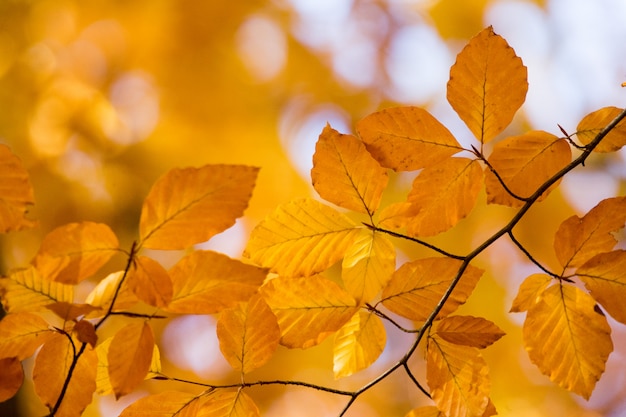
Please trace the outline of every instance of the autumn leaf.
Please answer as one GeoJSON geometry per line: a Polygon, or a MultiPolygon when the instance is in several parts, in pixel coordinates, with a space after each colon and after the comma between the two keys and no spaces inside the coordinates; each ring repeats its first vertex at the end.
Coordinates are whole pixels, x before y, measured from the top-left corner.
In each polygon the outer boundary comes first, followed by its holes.
{"type": "Polygon", "coordinates": [[[98,308],[88,304],[77,304],[65,302],[57,302],[50,304],[46,305],[45,308],[53,312],[59,317],[66,321],[76,321],[79,317],[87,315],[98,308]]]}
{"type": "Polygon", "coordinates": [[[591,396],[596,383],[604,371],[607,359],[613,348],[610,335],[611,330],[604,315],[597,308],[595,302],[590,296],[572,285],[559,284],[548,287],[541,295],[539,301],[528,310],[523,329],[524,345],[532,362],[556,384],[587,399],[591,396]]]}
{"type": "Polygon", "coordinates": [[[14,357],[0,358],[0,368],[3,372],[0,372],[0,402],[6,401],[14,396],[19,390],[24,380],[24,373],[21,362],[18,358],[14,357]]]}
{"type": "Polygon", "coordinates": [[[244,254],[256,263],[281,275],[291,277],[312,275],[323,271],[342,258],[358,233],[355,223],[347,217],[334,209],[311,199],[299,199],[280,206],[254,228],[244,254]]]}
{"type": "Polygon", "coordinates": [[[290,348],[307,348],[318,344],[338,330],[354,315],[358,308],[354,299],[334,282],[317,275],[304,278],[287,278],[281,277],[270,280],[261,288],[261,293],[277,318],[281,333],[281,344],[290,348]]]}
{"type": "Polygon", "coordinates": [[[480,317],[466,316],[454,316],[452,317],[446,317],[434,324],[433,332],[442,339],[446,341],[454,344],[473,347],[482,349],[492,344],[506,334],[500,328],[490,321],[480,317]]]}
{"type": "Polygon", "coordinates": [[[463,150],[461,146],[447,128],[428,112],[421,108],[411,106],[390,108],[368,115],[357,123],[357,130],[359,135],[372,155],[383,167],[390,168],[396,171],[412,171],[434,165],[463,150]]]}
{"type": "Polygon", "coordinates": [[[4,233],[21,230],[34,227],[37,223],[25,217],[29,206],[34,203],[33,189],[27,172],[19,158],[13,154],[8,146],[0,143],[0,233],[4,233]]]}
{"type": "Polygon", "coordinates": [[[170,303],[173,291],[170,276],[163,266],[153,259],[146,256],[138,256],[134,258],[133,265],[127,278],[128,286],[139,299],[149,305],[157,307],[164,307],[170,303]]]}
{"type": "Polygon", "coordinates": [[[422,406],[424,407],[419,407],[412,410],[404,416],[406,417],[448,417],[435,406],[422,406]]]}
{"type": "Polygon", "coordinates": [[[215,390],[208,395],[201,406],[197,415],[203,417],[259,417],[260,413],[255,403],[243,390],[233,391],[215,390]]]}
{"type": "Polygon", "coordinates": [[[146,322],[128,324],[116,333],[111,342],[107,356],[110,381],[114,392],[117,399],[133,391],[145,377],[149,370],[152,358],[152,354],[154,347],[154,337],[150,325],[146,322]]]}
{"type": "Polygon", "coordinates": [[[0,278],[0,297],[4,310],[8,313],[14,313],[26,311],[35,311],[49,304],[57,302],[71,302],[73,299],[73,287],[45,279],[40,274],[32,265],[26,268],[11,271],[6,278],[0,278]]]}
{"type": "MultiPolygon", "coordinates": [[[[528,198],[549,179],[571,162],[571,149],[566,140],[560,139],[549,133],[541,131],[531,131],[522,135],[509,137],[497,143],[488,159],[489,165],[499,175],[499,179],[492,170],[487,170],[485,180],[488,203],[494,203],[514,207],[521,207],[525,202],[519,198],[528,198]],[[506,189],[502,186],[502,182],[506,185],[506,189]]],[[[537,201],[545,199],[548,195],[558,184],[558,181],[542,194],[537,201]]]]}
{"type": "MultiPolygon", "coordinates": [[[[394,274],[382,293],[382,304],[395,313],[414,321],[422,322],[428,319],[430,315],[448,289],[458,272],[462,262],[451,258],[425,258],[405,263],[394,274]]],[[[439,313],[438,318],[447,316],[465,302],[475,287],[483,271],[470,265],[464,272],[455,289],[439,313]]]]}
{"type": "Polygon", "coordinates": [[[450,70],[450,79],[447,86],[447,98],[450,104],[481,144],[491,141],[509,125],[517,111],[524,102],[528,88],[526,68],[515,52],[502,37],[495,33],[490,25],[474,37],[457,56],[457,60],[450,70]]]}
{"type": "MultiPolygon", "coordinates": [[[[124,276],[124,271],[119,271],[109,275],[98,283],[88,295],[85,301],[90,305],[106,310],[113,301],[113,297],[117,294],[115,301],[115,305],[112,311],[127,309],[138,303],[138,299],[128,286],[122,283],[121,288],[117,291],[119,285],[124,276]]],[[[95,315],[91,313],[90,317],[95,315]]]]}
{"type": "Polygon", "coordinates": [[[280,330],[276,318],[267,304],[260,296],[255,296],[247,303],[241,303],[234,307],[223,310],[218,318],[216,331],[219,341],[220,349],[231,366],[243,374],[247,373],[265,364],[271,357],[279,345],[280,337],[280,330]]]}
{"type": "Polygon", "coordinates": [[[242,216],[253,191],[259,168],[240,165],[207,165],[199,168],[173,169],[157,180],[144,201],[140,221],[140,246],[148,248],[166,250],[183,249],[208,240],[214,235],[223,231],[234,225],[237,218],[242,216]]]}
{"type": "Polygon", "coordinates": [[[510,312],[522,312],[526,311],[534,305],[538,301],[540,296],[552,281],[552,277],[546,274],[534,274],[529,276],[523,281],[518,290],[518,292],[512,304],[510,312]]]}
{"type": "Polygon", "coordinates": [[[189,393],[176,391],[167,391],[147,396],[137,400],[123,410],[119,417],[190,417],[195,416],[198,409],[198,401],[194,395],[189,393]],[[191,410],[193,414],[186,413],[191,410]]]}
{"type": "MultiPolygon", "coordinates": [[[[576,135],[583,145],[587,145],[611,122],[618,116],[622,109],[614,107],[604,107],[585,116],[578,125],[576,135]]],[[[613,152],[622,148],[626,143],[626,122],[622,121],[606,135],[594,149],[595,152],[613,152]]]]}
{"type": "Polygon", "coordinates": [[[33,313],[25,312],[21,312],[7,315],[0,320],[0,358],[15,357],[21,360],[31,357],[41,345],[52,338],[55,333],[51,329],[47,322],[41,317],[33,313]]]}
{"type": "Polygon", "coordinates": [[[323,199],[344,208],[372,216],[380,204],[381,197],[388,181],[388,174],[369,153],[362,142],[354,136],[341,134],[327,125],[319,137],[313,157],[313,167],[311,171],[312,182],[315,189],[323,199]]]}
{"type": "Polygon", "coordinates": [[[624,228],[626,220],[626,197],[616,197],[603,200],[581,218],[575,215],[562,222],[555,235],[554,246],[557,258],[563,267],[578,267],[597,254],[610,251],[618,243],[612,233],[624,228]]]}
{"type": "Polygon", "coordinates": [[[252,265],[248,265],[219,253],[211,251],[195,251],[184,257],[170,269],[169,274],[172,280],[173,292],[171,303],[164,310],[175,313],[194,314],[212,314],[246,301],[254,294],[263,282],[267,274],[267,270],[252,265]]]}
{"type": "Polygon", "coordinates": [[[76,284],[93,275],[118,251],[118,239],[107,224],[88,222],[68,224],[57,228],[46,235],[34,260],[34,264],[44,278],[66,284],[76,284]]]}
{"type": "Polygon", "coordinates": [[[373,364],[383,351],[386,343],[386,333],[381,319],[369,312],[359,311],[345,324],[339,330],[335,335],[334,346],[333,372],[336,379],[348,376],[368,367],[373,364]]]}

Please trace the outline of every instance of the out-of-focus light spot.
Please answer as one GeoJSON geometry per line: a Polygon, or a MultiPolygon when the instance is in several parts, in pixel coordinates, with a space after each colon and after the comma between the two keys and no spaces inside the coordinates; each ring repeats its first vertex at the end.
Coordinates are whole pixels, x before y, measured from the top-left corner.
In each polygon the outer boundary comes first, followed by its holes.
{"type": "Polygon", "coordinates": [[[136,401],[150,394],[145,391],[136,391],[117,399],[116,399],[114,395],[101,396],[97,396],[98,408],[101,416],[105,417],[112,416],[119,416],[125,408],[129,406],[136,401]]]}
{"type": "Polygon", "coordinates": [[[21,60],[29,70],[35,77],[36,80],[44,80],[51,76],[53,72],[57,69],[58,63],[56,55],[49,45],[42,43],[37,43],[29,48],[22,56],[21,60]]]}
{"type": "Polygon", "coordinates": [[[601,200],[618,195],[619,187],[619,183],[615,178],[603,171],[591,171],[586,170],[583,172],[578,172],[574,171],[565,176],[561,184],[561,189],[568,202],[581,214],[587,213],[591,209],[601,200]]]}
{"type": "Polygon", "coordinates": [[[292,31],[298,40],[304,44],[315,49],[322,50],[327,50],[332,49],[332,45],[340,39],[343,27],[350,16],[353,0],[322,0],[318,1],[302,0],[289,0],[292,8],[296,12],[297,16],[292,25],[292,31]]]}
{"type": "MultiPolygon", "coordinates": [[[[314,391],[293,391],[284,395],[272,402],[270,406],[264,414],[267,417],[326,417],[337,416],[339,412],[345,404],[345,400],[337,396],[331,397],[323,397],[314,391]]],[[[350,415],[366,417],[373,417],[379,415],[366,403],[362,401],[354,404],[350,410],[350,415]]]]}
{"type": "Polygon", "coordinates": [[[314,1],[306,0],[288,0],[288,1],[294,10],[305,19],[315,20],[334,19],[342,19],[347,16],[348,16],[352,8],[353,0],[318,0],[314,1]]]}
{"type": "Polygon", "coordinates": [[[105,184],[105,180],[100,163],[88,155],[78,150],[70,150],[61,156],[58,160],[56,166],[56,170],[63,176],[71,181],[77,181],[88,191],[91,198],[97,201],[110,201],[111,197],[106,188],[105,184]]]}
{"type": "Polygon", "coordinates": [[[247,19],[240,27],[236,35],[237,48],[240,56],[250,72],[258,81],[267,81],[278,75],[284,67],[287,59],[287,44],[285,36],[281,28],[272,19],[262,16],[256,15],[247,19]]]}
{"type": "Polygon", "coordinates": [[[241,219],[238,219],[234,225],[225,231],[213,237],[208,241],[194,246],[198,250],[211,250],[225,254],[232,258],[236,258],[240,257],[245,247],[247,240],[247,231],[241,219]]]}
{"type": "Polygon", "coordinates": [[[75,76],[92,85],[97,85],[101,84],[105,77],[108,67],[106,59],[101,50],[95,45],[90,42],[82,40],[78,40],[58,52],[59,70],[69,75],[75,76]]]}
{"type": "Polygon", "coordinates": [[[338,76],[349,83],[361,87],[369,86],[373,81],[376,75],[375,71],[377,59],[377,54],[376,43],[372,41],[357,22],[347,21],[345,27],[346,33],[337,42],[334,49],[333,60],[333,70],[338,76]]]}
{"type": "Polygon", "coordinates": [[[69,42],[74,36],[76,29],[76,11],[71,1],[63,0],[44,0],[35,2],[31,10],[29,25],[29,35],[36,41],[45,39],[58,42],[63,44],[69,42]]]}

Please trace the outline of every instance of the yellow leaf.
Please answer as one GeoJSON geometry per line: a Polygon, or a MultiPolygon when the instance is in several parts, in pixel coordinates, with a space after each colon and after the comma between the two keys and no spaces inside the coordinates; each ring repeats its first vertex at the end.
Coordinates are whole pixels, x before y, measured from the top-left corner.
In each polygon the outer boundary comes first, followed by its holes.
{"type": "Polygon", "coordinates": [[[146,376],[149,370],[152,358],[152,354],[154,349],[154,338],[152,330],[150,326],[146,321],[141,323],[132,323],[127,325],[117,332],[113,338],[107,355],[109,376],[114,393],[117,398],[132,392],[137,386],[146,376]]]}
{"type": "Polygon", "coordinates": [[[20,360],[26,359],[34,354],[37,348],[48,340],[53,337],[54,333],[46,321],[41,317],[35,314],[26,312],[19,312],[21,313],[8,314],[0,320],[0,358],[11,357],[16,357],[20,360]]]}
{"type": "Polygon", "coordinates": [[[372,230],[366,229],[361,229],[352,244],[346,252],[342,264],[342,277],[346,290],[360,303],[368,302],[377,295],[390,279],[395,267],[395,261],[396,255],[394,246],[385,236],[372,230]]]}
{"type": "Polygon", "coordinates": [[[216,252],[208,251],[196,251],[183,258],[169,270],[173,288],[172,302],[164,309],[170,312],[188,314],[214,314],[226,308],[233,307],[238,303],[247,301],[257,290],[267,275],[267,270],[243,263],[216,252]]]}
{"type": "Polygon", "coordinates": [[[433,236],[451,228],[468,215],[474,207],[479,193],[482,187],[483,172],[478,161],[465,158],[449,158],[436,165],[428,167],[421,171],[414,181],[406,203],[390,206],[380,213],[381,226],[395,228],[405,227],[409,235],[416,236],[433,236]]]}
{"type": "Polygon", "coordinates": [[[388,174],[369,153],[362,142],[354,136],[341,134],[327,125],[317,141],[311,173],[312,182],[315,189],[323,199],[341,207],[366,214],[373,215],[380,203],[381,198],[388,181],[388,174]]]}
{"type": "Polygon", "coordinates": [[[385,109],[367,116],[357,123],[357,131],[372,156],[384,167],[391,168],[396,171],[411,171],[434,165],[463,150],[450,131],[428,112],[421,108],[408,106],[385,109]]]}
{"type": "Polygon", "coordinates": [[[8,358],[0,358],[0,369],[3,369],[0,373],[0,402],[6,401],[14,396],[22,385],[24,378],[24,374],[21,362],[18,358],[14,357],[8,358]]]}
{"type": "Polygon", "coordinates": [[[386,343],[386,333],[381,319],[371,313],[363,311],[359,311],[345,324],[339,330],[335,335],[334,346],[334,361],[333,369],[335,378],[339,378],[348,376],[368,367],[373,364],[383,351],[386,343]]]}
{"type": "Polygon", "coordinates": [[[412,410],[404,416],[406,417],[448,417],[434,406],[422,406],[424,407],[419,407],[412,410]]]}
{"type": "Polygon", "coordinates": [[[603,200],[581,218],[575,215],[565,220],[559,227],[555,235],[554,246],[557,258],[563,267],[578,267],[597,254],[610,251],[618,242],[612,234],[624,227],[626,220],[626,197],[615,197],[603,200]]]}
{"type": "Polygon", "coordinates": [[[251,398],[241,390],[235,391],[216,390],[209,394],[201,406],[198,415],[202,417],[259,417],[260,413],[257,406],[251,398]]]}
{"type": "Polygon", "coordinates": [[[259,168],[240,165],[207,165],[199,168],[173,169],[157,180],[144,201],[140,221],[140,245],[147,248],[168,250],[183,249],[205,241],[235,224],[235,220],[243,215],[253,190],[259,168]]]}
{"type": "MultiPolygon", "coordinates": [[[[606,107],[595,111],[585,116],[580,122],[577,127],[577,137],[583,145],[589,144],[597,135],[603,129],[623,110],[615,107],[606,107]]],[[[595,152],[613,152],[622,148],[626,143],[626,123],[623,119],[617,126],[608,133],[594,149],[595,152]]]]}
{"type": "Polygon", "coordinates": [[[455,63],[450,69],[450,79],[447,86],[447,99],[455,111],[481,143],[487,143],[506,128],[510,123],[514,115],[524,102],[528,88],[526,68],[505,39],[495,33],[491,26],[482,31],[472,39],[458,55],[455,63]]]}
{"type": "Polygon", "coordinates": [[[319,344],[326,338],[341,328],[354,314],[358,309],[355,300],[339,286],[330,280],[317,275],[304,278],[287,278],[281,277],[270,280],[261,289],[261,293],[276,316],[281,332],[281,344],[290,348],[306,348],[319,344]]]}
{"type": "MultiPolygon", "coordinates": [[[[421,322],[426,320],[440,301],[457,274],[462,262],[451,258],[425,258],[406,263],[396,271],[382,293],[382,301],[385,307],[397,314],[412,320],[421,322]]],[[[455,289],[440,312],[438,318],[445,317],[454,311],[467,300],[481,276],[483,271],[478,268],[469,265],[463,274],[455,289]]]]}
{"type": "Polygon", "coordinates": [[[355,223],[347,217],[334,209],[311,199],[298,199],[278,207],[276,211],[267,217],[254,228],[244,254],[258,264],[284,276],[309,276],[323,271],[342,258],[358,233],[355,223]]]}
{"type": "Polygon", "coordinates": [[[119,417],[191,417],[184,412],[192,407],[197,412],[197,401],[194,401],[195,396],[189,393],[174,391],[166,391],[158,394],[150,395],[139,399],[123,410],[119,417]]]}
{"type": "Polygon", "coordinates": [[[118,250],[118,241],[116,236],[106,224],[87,222],[68,224],[57,228],[46,235],[34,260],[34,264],[44,278],[66,284],[76,284],[96,273],[118,250]]]}
{"type": "MultiPolygon", "coordinates": [[[[90,292],[86,298],[86,303],[104,310],[108,309],[112,301],[118,287],[124,275],[124,271],[119,271],[109,275],[98,283],[94,289],[90,292]]],[[[138,299],[126,284],[123,282],[115,300],[115,306],[112,311],[128,309],[137,303],[138,299]]],[[[98,315],[90,314],[90,317],[98,315]]]]}
{"type": "Polygon", "coordinates": [[[172,287],[172,283],[168,273],[159,263],[151,258],[144,256],[137,256],[134,260],[132,268],[127,278],[128,286],[139,299],[149,305],[157,307],[165,307],[171,300],[173,291],[172,287]]]}
{"type": "Polygon", "coordinates": [[[479,417],[483,415],[489,403],[490,382],[487,365],[477,348],[455,345],[435,336],[429,338],[427,348],[427,382],[431,390],[431,396],[437,407],[441,411],[448,417],[479,417]]]}
{"type": "Polygon", "coordinates": [[[69,302],[73,301],[73,287],[42,278],[38,271],[34,267],[30,266],[27,268],[11,271],[7,278],[0,278],[0,297],[4,308],[7,313],[15,313],[25,311],[34,311],[39,309],[44,306],[58,301],[69,302]]]}
{"type": "Polygon", "coordinates": [[[555,383],[564,388],[588,399],[605,368],[606,361],[613,348],[610,335],[611,331],[604,315],[596,307],[595,301],[587,294],[572,285],[561,284],[549,287],[542,293],[539,301],[528,310],[523,329],[524,345],[532,362],[555,383]]]}
{"type": "Polygon", "coordinates": [[[579,268],[576,273],[589,291],[592,297],[602,305],[612,317],[626,325],[626,251],[622,250],[615,250],[617,251],[599,254],[593,257],[579,268]]]}
{"type": "MultiPolygon", "coordinates": [[[[73,360],[75,351],[67,337],[57,333],[43,345],[36,358],[33,370],[33,380],[35,392],[45,405],[51,408],[55,405],[62,391],[73,360]]],[[[73,369],[72,376],[60,406],[55,416],[60,417],[78,417],[91,402],[96,386],[95,382],[97,362],[95,351],[88,346],[83,352],[73,369]]]]}
{"type": "Polygon", "coordinates": [[[19,158],[12,153],[6,145],[0,143],[0,233],[6,233],[12,231],[16,231],[34,227],[36,223],[30,220],[25,217],[29,206],[34,203],[33,189],[27,172],[19,158]]]}
{"type": "Polygon", "coordinates": [[[496,325],[490,321],[480,317],[466,316],[454,316],[452,317],[446,317],[435,323],[433,329],[434,333],[442,339],[450,343],[478,348],[485,348],[500,339],[505,333],[496,325]]]}
{"type": "MultiPolygon", "coordinates": [[[[544,183],[555,174],[571,162],[571,149],[568,142],[544,131],[531,131],[522,135],[509,137],[497,143],[488,159],[490,165],[499,174],[499,180],[491,170],[487,170],[485,180],[488,203],[494,203],[514,207],[520,207],[525,203],[518,198],[513,197],[509,192],[521,198],[528,198],[544,183]],[[506,186],[508,191],[503,187],[500,179],[506,186]]],[[[545,199],[548,195],[558,184],[558,181],[542,194],[538,201],[545,199]]]]}
{"type": "Polygon", "coordinates": [[[529,276],[523,281],[513,302],[510,312],[522,312],[526,311],[536,303],[542,293],[552,281],[552,278],[546,274],[534,274],[529,276]]]}
{"type": "Polygon", "coordinates": [[[245,374],[265,364],[271,357],[279,345],[280,337],[280,330],[276,318],[264,300],[259,296],[253,296],[247,304],[241,303],[234,307],[223,310],[217,322],[217,332],[220,348],[224,356],[233,368],[245,374]]]}

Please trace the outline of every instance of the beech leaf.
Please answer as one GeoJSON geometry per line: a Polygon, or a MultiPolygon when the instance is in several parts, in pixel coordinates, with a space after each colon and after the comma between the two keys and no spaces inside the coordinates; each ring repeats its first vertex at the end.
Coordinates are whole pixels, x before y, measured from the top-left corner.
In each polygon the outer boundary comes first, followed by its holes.
{"type": "Polygon", "coordinates": [[[512,304],[510,312],[522,312],[526,311],[534,305],[538,301],[540,296],[552,281],[552,277],[546,274],[534,274],[529,276],[523,281],[518,290],[518,292],[512,304]]]}
{"type": "MultiPolygon", "coordinates": [[[[109,308],[118,287],[124,275],[124,271],[119,271],[109,275],[98,283],[88,295],[85,301],[90,305],[105,310],[109,308]]],[[[112,311],[128,309],[140,301],[124,281],[115,299],[115,305],[112,311]]],[[[99,316],[96,314],[91,314],[88,316],[99,316]]]]}
{"type": "Polygon", "coordinates": [[[28,311],[35,311],[49,304],[57,302],[72,302],[73,298],[73,287],[45,279],[41,275],[33,266],[11,271],[7,278],[0,278],[0,297],[4,310],[8,313],[14,313],[28,311]]]}
{"type": "Polygon", "coordinates": [[[37,348],[53,337],[54,333],[46,321],[41,317],[33,313],[25,312],[9,314],[0,320],[0,358],[11,357],[16,357],[20,360],[26,359],[34,354],[37,348]]]}
{"type": "Polygon", "coordinates": [[[157,307],[163,307],[169,304],[171,300],[173,291],[170,276],[163,266],[151,258],[144,256],[137,256],[134,260],[132,269],[131,269],[127,278],[128,286],[139,299],[149,305],[157,307]]]}
{"type": "Polygon", "coordinates": [[[434,328],[435,334],[444,340],[451,343],[478,348],[485,348],[500,339],[505,333],[496,325],[490,321],[480,317],[466,316],[454,316],[452,317],[446,317],[435,323],[434,328]]]}
{"type": "Polygon", "coordinates": [[[259,417],[260,413],[255,403],[243,390],[233,391],[215,390],[208,395],[201,406],[197,415],[200,417],[259,417]]]}
{"type": "Polygon", "coordinates": [[[14,396],[19,390],[24,380],[24,371],[20,360],[14,356],[9,358],[0,358],[0,369],[3,369],[0,373],[0,402],[6,401],[14,396]]]}
{"type": "Polygon", "coordinates": [[[412,410],[404,416],[406,417],[448,417],[444,413],[440,411],[437,407],[433,406],[422,406],[424,407],[419,407],[412,410]]]}
{"type": "Polygon", "coordinates": [[[150,368],[154,346],[154,337],[150,325],[146,322],[128,324],[116,333],[113,338],[107,354],[109,376],[113,391],[117,399],[133,391],[146,376],[150,368]]]}
{"type": "Polygon", "coordinates": [[[335,334],[333,368],[335,379],[348,376],[368,367],[373,364],[383,351],[386,343],[386,334],[384,326],[381,319],[371,313],[363,311],[359,311],[335,334]]]}
{"type": "Polygon", "coordinates": [[[0,233],[4,233],[21,230],[34,227],[37,223],[26,218],[28,207],[34,203],[34,195],[32,186],[30,182],[29,176],[20,159],[12,153],[9,147],[0,143],[0,233]]]}
{"type": "Polygon", "coordinates": [[[194,401],[195,396],[189,393],[174,391],[166,391],[160,393],[146,396],[137,400],[123,410],[119,417],[189,417],[196,416],[198,401],[194,401]],[[185,414],[189,409],[193,409],[194,414],[185,414]]]}
{"type": "MultiPolygon", "coordinates": [[[[576,135],[583,145],[587,145],[614,119],[618,116],[622,109],[614,107],[604,107],[585,116],[578,125],[576,135]]],[[[594,149],[594,151],[603,153],[616,151],[622,148],[626,143],[626,122],[623,120],[606,135],[594,149]]]]}

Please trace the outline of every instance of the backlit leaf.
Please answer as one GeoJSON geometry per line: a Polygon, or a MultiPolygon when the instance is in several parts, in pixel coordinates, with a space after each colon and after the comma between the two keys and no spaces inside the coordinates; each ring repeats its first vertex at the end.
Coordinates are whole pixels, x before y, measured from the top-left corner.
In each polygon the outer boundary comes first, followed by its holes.
{"type": "Polygon", "coordinates": [[[8,314],[0,320],[0,358],[11,357],[16,357],[20,360],[26,359],[34,354],[37,348],[53,337],[54,333],[46,321],[41,317],[35,314],[26,312],[19,312],[21,313],[8,314]]]}
{"type": "Polygon", "coordinates": [[[341,328],[354,314],[358,309],[355,301],[351,296],[335,283],[318,275],[304,278],[285,278],[281,277],[270,280],[261,289],[261,293],[277,318],[281,333],[281,344],[290,348],[306,348],[319,344],[326,338],[341,328]]]}
{"type": "Polygon", "coordinates": [[[255,403],[243,390],[233,391],[215,390],[207,396],[198,413],[198,416],[205,417],[259,417],[260,413],[255,403]]]}
{"type": "MultiPolygon", "coordinates": [[[[68,338],[58,333],[43,345],[36,358],[33,370],[33,380],[35,392],[45,405],[50,408],[55,405],[64,385],[74,357],[74,350],[68,338]]],[[[95,382],[97,362],[97,357],[93,349],[86,347],[76,364],[62,402],[55,416],[64,417],[80,416],[85,408],[91,403],[96,386],[95,382]]]]}
{"type": "Polygon", "coordinates": [[[369,153],[362,142],[354,136],[341,134],[327,125],[317,141],[311,173],[312,182],[315,189],[323,199],[344,208],[371,215],[375,212],[379,205],[382,194],[388,182],[388,174],[369,153]]]}
{"type": "MultiPolygon", "coordinates": [[[[498,174],[508,189],[517,197],[528,198],[544,183],[555,174],[571,162],[571,149],[567,141],[544,131],[531,131],[521,135],[509,137],[497,143],[488,159],[490,165],[498,174]]],[[[525,203],[521,200],[514,197],[503,187],[501,182],[491,170],[487,170],[485,180],[488,203],[495,203],[518,208],[525,203]]],[[[558,181],[542,194],[538,201],[542,200],[558,185],[558,181]]]]}
{"type": "Polygon", "coordinates": [[[151,362],[154,345],[154,337],[150,325],[146,322],[128,324],[116,333],[113,338],[107,355],[109,370],[109,376],[116,399],[131,392],[143,381],[149,370],[151,362]]]}
{"type": "Polygon", "coordinates": [[[502,37],[494,33],[491,26],[482,31],[472,39],[458,55],[455,63],[450,69],[450,79],[447,86],[447,99],[455,111],[481,143],[487,143],[506,128],[512,120],[514,115],[524,102],[528,88],[526,68],[515,52],[502,37]]]}
{"type": "Polygon", "coordinates": [[[534,274],[529,276],[523,281],[513,302],[510,312],[522,312],[526,311],[536,303],[543,292],[552,281],[552,278],[546,274],[534,274]]]}
{"type": "Polygon", "coordinates": [[[53,312],[65,321],[75,321],[79,317],[87,315],[98,308],[88,304],[76,304],[65,302],[55,302],[57,303],[48,304],[45,308],[53,312]]]}
{"type": "Polygon", "coordinates": [[[191,417],[191,414],[184,413],[190,409],[193,409],[194,414],[197,410],[198,400],[194,401],[195,396],[189,393],[174,391],[166,391],[160,393],[147,396],[139,399],[123,410],[119,417],[191,417]]]}
{"type": "Polygon", "coordinates": [[[410,411],[410,412],[405,415],[405,417],[448,417],[434,406],[422,406],[424,407],[419,407],[410,411]]]}
{"type": "Polygon", "coordinates": [[[610,251],[618,241],[612,234],[624,227],[626,220],[626,197],[615,197],[603,200],[581,218],[575,215],[563,221],[555,235],[554,246],[557,258],[563,267],[578,267],[597,254],[610,251]]]}
{"type": "Polygon", "coordinates": [[[395,228],[406,227],[407,233],[413,236],[433,236],[449,229],[455,225],[469,214],[476,204],[477,198],[482,186],[483,172],[478,161],[465,158],[449,158],[444,161],[421,171],[414,181],[406,202],[390,206],[380,213],[381,221],[381,226],[395,228]]]}
{"type": "Polygon", "coordinates": [[[461,151],[461,146],[447,128],[428,112],[421,108],[408,106],[385,109],[367,116],[357,123],[357,132],[374,158],[384,167],[391,168],[396,171],[411,171],[434,165],[461,151]]]}
{"type": "Polygon", "coordinates": [[[454,316],[452,317],[446,317],[434,324],[434,333],[442,339],[454,344],[474,347],[479,348],[484,348],[492,344],[506,334],[496,325],[490,321],[480,317],[464,316],[454,316]]]}
{"type": "Polygon", "coordinates": [[[88,222],[68,224],[57,228],[46,235],[34,260],[34,264],[44,278],[66,284],[76,284],[96,273],[116,252],[119,244],[116,236],[107,224],[88,222]]]}
{"type": "Polygon", "coordinates": [[[395,268],[395,259],[396,255],[394,246],[385,236],[372,230],[362,228],[352,244],[346,252],[342,264],[342,277],[346,290],[360,303],[367,302],[376,296],[388,282],[395,268]]]}
{"type": "Polygon", "coordinates": [[[247,303],[241,303],[234,307],[223,310],[218,318],[216,330],[221,350],[224,356],[233,368],[245,374],[265,364],[271,357],[279,345],[280,337],[280,330],[276,318],[264,300],[260,296],[255,296],[247,303]]]}
{"type": "Polygon", "coordinates": [[[483,415],[489,403],[490,382],[487,365],[477,348],[457,345],[436,337],[429,337],[427,349],[427,383],[431,390],[431,396],[437,407],[441,411],[448,417],[478,417],[483,415]]]}
{"type": "Polygon", "coordinates": [[[248,265],[219,253],[210,251],[195,251],[183,258],[169,270],[169,274],[172,281],[173,289],[172,300],[165,310],[176,313],[193,314],[212,314],[246,301],[255,293],[267,275],[267,270],[252,265],[248,265]]]}
{"type": "Polygon", "coordinates": [[[358,233],[355,223],[347,217],[334,209],[311,199],[298,199],[278,207],[276,211],[267,217],[254,228],[244,254],[258,264],[284,276],[309,276],[323,271],[342,258],[358,233]]]}
{"type": "MultiPolygon", "coordinates": [[[[119,285],[124,275],[124,271],[119,271],[109,275],[98,283],[94,289],[87,295],[85,302],[91,305],[103,309],[108,309],[116,293],[116,290],[119,285]]],[[[127,284],[123,283],[115,299],[115,305],[112,311],[128,309],[134,305],[139,301],[133,292],[129,288],[127,284]]]]}
{"type": "Polygon", "coordinates": [[[24,378],[24,374],[21,362],[18,358],[12,357],[8,358],[0,358],[0,369],[3,369],[0,373],[0,402],[6,401],[14,396],[22,385],[24,378]]]}
{"type": "Polygon", "coordinates": [[[151,258],[144,256],[137,256],[134,260],[132,267],[127,278],[129,288],[133,291],[137,298],[149,305],[157,307],[164,307],[171,301],[173,289],[171,280],[167,271],[156,261],[151,258]]]}
{"type": "MultiPolygon", "coordinates": [[[[603,129],[623,110],[615,107],[606,107],[595,111],[585,116],[578,125],[576,135],[583,145],[589,144],[597,135],[603,129]]],[[[619,124],[608,133],[594,149],[595,152],[613,152],[622,148],[626,143],[626,123],[623,119],[619,124]]]]}
{"type": "Polygon", "coordinates": [[[626,251],[622,250],[618,250],[611,252],[598,254],[577,269],[576,273],[583,282],[593,298],[601,304],[611,316],[622,323],[626,324],[626,251]]]}
{"type": "Polygon", "coordinates": [[[604,315],[596,307],[595,301],[587,294],[574,286],[562,284],[549,287],[542,294],[539,301],[528,310],[523,329],[524,345],[532,362],[556,384],[587,399],[591,396],[596,383],[604,371],[606,361],[613,348],[610,335],[611,330],[604,315]]]}
{"type": "Polygon", "coordinates": [[[359,311],[335,334],[333,368],[335,378],[339,378],[348,376],[368,367],[373,364],[383,351],[386,343],[386,333],[381,319],[371,313],[363,311],[359,311]]]}
{"type": "Polygon", "coordinates": [[[29,206],[34,203],[33,191],[29,176],[20,159],[12,153],[8,146],[0,143],[0,233],[6,233],[12,231],[16,231],[34,227],[36,223],[30,220],[25,217],[29,206]]]}
{"type": "MultiPolygon", "coordinates": [[[[456,276],[461,265],[461,261],[450,258],[425,258],[405,263],[394,274],[382,293],[382,301],[385,307],[397,314],[412,320],[420,322],[428,318],[456,276]]],[[[483,271],[478,268],[469,265],[463,274],[455,289],[438,315],[439,318],[447,316],[465,302],[475,287],[483,271]]]]}
{"type": "Polygon", "coordinates": [[[7,313],[15,313],[25,311],[35,311],[46,305],[59,301],[70,302],[73,300],[73,287],[42,278],[38,271],[33,266],[27,268],[11,271],[7,278],[0,278],[0,297],[3,307],[7,313]]]}
{"type": "Polygon", "coordinates": [[[157,180],[144,201],[141,213],[140,224],[141,247],[166,250],[183,249],[205,241],[234,225],[237,218],[241,217],[247,206],[253,190],[259,168],[240,165],[208,165],[198,168],[173,169],[157,180]]]}

